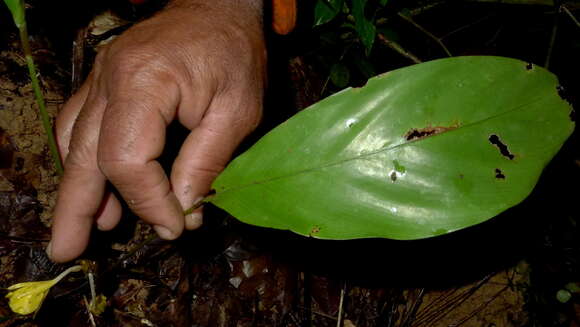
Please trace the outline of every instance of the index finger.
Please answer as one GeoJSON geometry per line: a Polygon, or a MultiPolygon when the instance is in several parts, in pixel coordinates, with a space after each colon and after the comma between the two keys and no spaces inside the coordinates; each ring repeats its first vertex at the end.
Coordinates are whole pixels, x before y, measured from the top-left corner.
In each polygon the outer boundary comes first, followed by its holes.
{"type": "Polygon", "coordinates": [[[169,181],[161,166],[155,159],[161,155],[164,147],[166,127],[171,121],[179,101],[179,87],[174,83],[161,79],[151,79],[152,82],[134,81],[116,83],[116,88],[108,95],[108,103],[103,116],[98,148],[98,163],[101,170],[106,177],[118,190],[133,212],[153,226],[162,239],[175,239],[180,235],[184,226],[184,217],[180,204],[171,189],[169,181]]]}

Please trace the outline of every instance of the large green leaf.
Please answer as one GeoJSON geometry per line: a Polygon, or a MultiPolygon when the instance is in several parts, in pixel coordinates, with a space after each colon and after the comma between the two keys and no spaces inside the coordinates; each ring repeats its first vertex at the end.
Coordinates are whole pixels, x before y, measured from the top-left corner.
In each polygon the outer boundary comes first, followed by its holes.
{"type": "Polygon", "coordinates": [[[479,223],[522,201],[531,191],[544,168],[573,130],[570,105],[559,97],[557,77],[540,67],[512,59],[497,57],[456,57],[424,63],[393,71],[371,79],[364,88],[349,88],[314,105],[277,127],[231,163],[214,183],[215,195],[208,200],[244,222],[256,225],[291,230],[299,234],[332,239],[379,237],[398,239],[418,239],[446,233],[479,223]]]}
{"type": "Polygon", "coordinates": [[[24,5],[23,0],[4,0],[5,3],[11,12],[14,21],[16,26],[20,28],[25,25],[24,5]]]}
{"type": "Polygon", "coordinates": [[[334,19],[343,7],[344,3],[344,0],[317,0],[315,7],[314,14],[314,26],[322,25],[334,19]]]}

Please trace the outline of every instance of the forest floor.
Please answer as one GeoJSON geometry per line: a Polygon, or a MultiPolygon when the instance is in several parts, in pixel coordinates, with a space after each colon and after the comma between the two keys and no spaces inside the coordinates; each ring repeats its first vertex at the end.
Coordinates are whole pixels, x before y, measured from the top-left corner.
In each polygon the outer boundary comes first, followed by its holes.
{"type": "MultiPolygon", "coordinates": [[[[198,231],[188,232],[176,242],[152,241],[127,255],[153,233],[151,228],[127,213],[121,226],[111,233],[93,232],[90,248],[82,258],[89,261],[96,278],[96,292],[107,298],[106,311],[99,315],[89,314],[85,301],[91,297],[86,276],[78,274],[55,287],[36,316],[18,316],[11,312],[4,297],[0,298],[0,326],[252,326],[336,326],[339,321],[346,327],[384,326],[389,327],[458,326],[579,326],[580,301],[575,297],[566,303],[557,302],[556,292],[570,282],[578,282],[578,228],[577,183],[580,179],[580,155],[576,133],[549,167],[532,196],[521,205],[479,226],[441,237],[413,242],[383,240],[323,241],[245,225],[216,208],[207,208],[205,225],[198,231]]],[[[15,33],[1,32],[0,58],[0,288],[19,282],[50,279],[67,267],[50,263],[43,250],[50,238],[51,213],[55,201],[58,178],[52,168],[23,57],[15,33]]],[[[48,41],[39,37],[33,45],[49,111],[54,117],[68,96],[70,71],[48,41]]],[[[286,59],[293,90],[308,90],[295,84],[305,82],[303,58],[286,59]]],[[[308,102],[308,94],[292,94],[294,103],[308,102]]]]}

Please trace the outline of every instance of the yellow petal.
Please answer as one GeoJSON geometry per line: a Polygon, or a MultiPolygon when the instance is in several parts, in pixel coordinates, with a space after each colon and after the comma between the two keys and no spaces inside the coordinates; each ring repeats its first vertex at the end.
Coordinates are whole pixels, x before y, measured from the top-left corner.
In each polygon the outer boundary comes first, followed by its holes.
{"type": "Polygon", "coordinates": [[[92,300],[90,306],[90,310],[94,315],[98,316],[102,314],[105,310],[107,305],[107,299],[104,295],[100,294],[94,299],[94,303],[92,300]]]}
{"type": "Polygon", "coordinates": [[[48,293],[49,289],[56,283],[53,279],[48,281],[26,282],[13,285],[7,289],[12,290],[6,296],[9,300],[9,305],[12,311],[24,315],[32,313],[38,310],[43,301],[48,293]]]}
{"type": "Polygon", "coordinates": [[[71,272],[77,272],[81,270],[81,266],[73,266],[64,271],[54,279],[45,281],[26,282],[14,284],[7,288],[10,292],[5,297],[9,299],[9,305],[12,311],[19,314],[26,315],[34,312],[38,310],[48,293],[50,288],[71,272]]]}

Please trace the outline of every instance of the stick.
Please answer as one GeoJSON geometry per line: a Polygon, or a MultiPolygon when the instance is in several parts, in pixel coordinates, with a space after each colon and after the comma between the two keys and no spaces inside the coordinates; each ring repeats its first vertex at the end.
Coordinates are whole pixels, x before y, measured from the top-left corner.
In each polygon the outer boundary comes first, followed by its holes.
{"type": "Polygon", "coordinates": [[[560,9],[566,13],[573,21],[580,29],[580,23],[570,11],[566,6],[567,5],[562,5],[560,9]]]}
{"type": "Polygon", "coordinates": [[[398,16],[402,18],[414,26],[422,32],[432,39],[441,46],[441,47],[449,57],[452,57],[452,55],[445,45],[441,40],[417,23],[410,17],[400,12],[399,11],[398,16]]]}
{"type": "Polygon", "coordinates": [[[553,50],[556,38],[557,32],[558,27],[559,13],[557,13],[554,20],[554,23],[551,36],[547,54],[544,66],[547,70],[549,67],[553,50]]]}
{"type": "Polygon", "coordinates": [[[382,34],[378,34],[378,39],[384,44],[397,52],[403,56],[409,59],[415,63],[421,63],[422,61],[416,56],[403,48],[397,43],[393,41],[388,39],[382,34]]]}
{"type": "Polygon", "coordinates": [[[342,286],[340,295],[339,308],[337,322],[337,327],[342,327],[343,323],[343,308],[345,293],[346,285],[346,281],[345,281],[342,286]]]}

